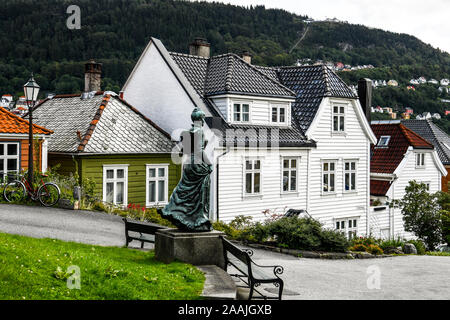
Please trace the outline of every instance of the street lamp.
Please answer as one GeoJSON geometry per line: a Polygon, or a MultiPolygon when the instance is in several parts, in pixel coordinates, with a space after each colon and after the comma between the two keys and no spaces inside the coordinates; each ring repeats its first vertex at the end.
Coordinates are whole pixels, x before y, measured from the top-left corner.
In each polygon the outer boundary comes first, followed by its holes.
{"type": "Polygon", "coordinates": [[[39,93],[40,87],[34,79],[33,74],[31,74],[31,78],[28,81],[24,86],[24,91],[28,107],[29,127],[29,143],[28,166],[28,180],[29,186],[33,188],[33,146],[33,133],[32,112],[34,107],[39,93]]]}

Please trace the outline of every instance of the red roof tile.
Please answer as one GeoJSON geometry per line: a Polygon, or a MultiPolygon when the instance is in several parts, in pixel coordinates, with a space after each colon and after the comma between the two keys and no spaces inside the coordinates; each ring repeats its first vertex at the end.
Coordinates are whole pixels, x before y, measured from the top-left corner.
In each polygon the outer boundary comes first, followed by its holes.
{"type": "Polygon", "coordinates": [[[390,181],[370,180],[370,194],[376,196],[385,196],[390,187],[391,183],[390,181]]]}
{"type": "Polygon", "coordinates": [[[399,165],[408,149],[411,146],[418,149],[434,149],[433,145],[411,130],[399,123],[395,123],[393,124],[372,124],[371,127],[378,140],[379,140],[381,136],[391,136],[387,147],[377,147],[376,145],[371,147],[371,173],[393,173],[399,165]]]}
{"type": "MultiPolygon", "coordinates": [[[[0,133],[17,134],[28,134],[29,130],[29,122],[14,114],[0,107],[0,133]]],[[[33,124],[33,134],[43,134],[48,135],[54,132],[38,125],[33,124]]]]}

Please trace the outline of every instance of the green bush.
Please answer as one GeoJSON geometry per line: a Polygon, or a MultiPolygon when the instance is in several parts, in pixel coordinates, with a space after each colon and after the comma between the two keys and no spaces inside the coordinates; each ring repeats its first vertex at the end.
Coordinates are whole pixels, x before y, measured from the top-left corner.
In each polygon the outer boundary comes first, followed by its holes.
{"type": "Polygon", "coordinates": [[[445,211],[441,214],[442,226],[442,236],[444,241],[450,246],[450,211],[445,211]]]}
{"type": "Polygon", "coordinates": [[[405,241],[399,238],[395,239],[384,240],[379,243],[379,246],[385,251],[389,248],[396,248],[401,247],[403,248],[405,241]]]}
{"type": "Polygon", "coordinates": [[[365,246],[374,245],[379,243],[379,241],[374,238],[369,236],[370,237],[356,237],[351,239],[350,241],[351,245],[363,244],[365,246]]]}
{"type": "Polygon", "coordinates": [[[426,252],[426,248],[424,242],[420,240],[410,240],[405,243],[409,243],[414,244],[415,248],[416,246],[417,254],[420,255],[424,255],[426,252]]]}

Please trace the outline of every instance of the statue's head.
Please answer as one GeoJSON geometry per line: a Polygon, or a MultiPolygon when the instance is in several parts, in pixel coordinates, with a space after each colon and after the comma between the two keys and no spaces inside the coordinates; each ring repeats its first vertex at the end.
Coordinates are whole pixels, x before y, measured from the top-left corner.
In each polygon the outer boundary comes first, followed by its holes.
{"type": "Polygon", "coordinates": [[[205,117],[205,113],[200,109],[196,107],[195,107],[191,114],[191,120],[192,120],[194,124],[199,123],[200,123],[203,125],[205,117]]]}

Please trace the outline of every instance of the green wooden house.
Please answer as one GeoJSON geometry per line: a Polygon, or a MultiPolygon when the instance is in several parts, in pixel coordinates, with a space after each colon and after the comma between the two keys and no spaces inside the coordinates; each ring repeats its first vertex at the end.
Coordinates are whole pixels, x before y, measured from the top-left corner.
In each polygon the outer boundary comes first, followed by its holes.
{"type": "Polygon", "coordinates": [[[55,131],[48,143],[48,163],[50,168],[60,163],[59,172],[68,176],[77,172],[81,179],[86,177],[94,180],[96,184],[96,192],[104,201],[118,205],[137,204],[148,207],[161,206],[168,202],[171,193],[181,177],[181,166],[172,162],[171,154],[175,144],[167,133],[113,92],[86,92],[80,95],[57,95],[44,101],[38,105],[33,113],[34,122],[55,131]]]}

